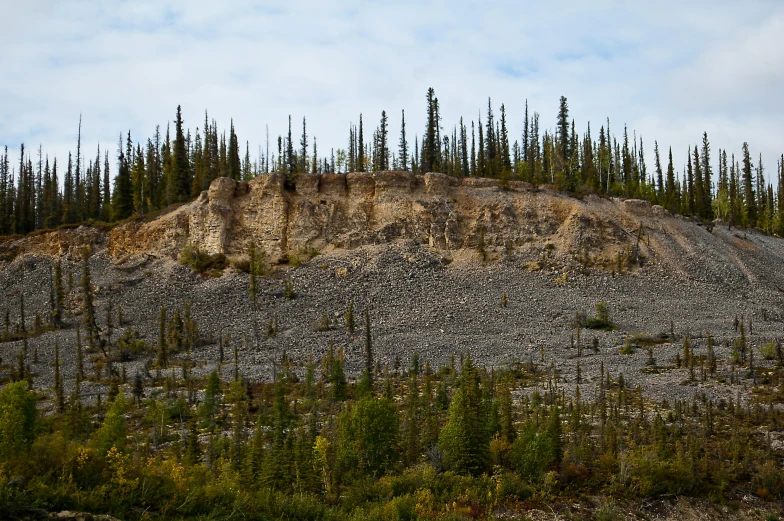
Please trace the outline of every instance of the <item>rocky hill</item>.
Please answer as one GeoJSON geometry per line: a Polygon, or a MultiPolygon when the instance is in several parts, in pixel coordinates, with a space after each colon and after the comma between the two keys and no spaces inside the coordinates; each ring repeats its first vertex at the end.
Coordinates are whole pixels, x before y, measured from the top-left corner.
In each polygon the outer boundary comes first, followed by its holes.
{"type": "MultiPolygon", "coordinates": [[[[737,335],[735,316],[753,322],[748,333],[755,348],[782,335],[784,240],[719,224],[704,227],[644,201],[571,196],[517,182],[399,172],[299,175],[291,188],[281,175],[264,175],[246,183],[220,178],[196,200],[156,217],[131,221],[107,231],[87,226],[0,240],[0,285],[11,323],[18,322],[20,294],[24,295],[28,327],[36,313],[47,316],[53,260],[60,258],[75,284],[68,295],[67,321],[79,321],[81,246],[92,245],[91,266],[102,328],[109,300],[127,319],[114,336],[135,328],[151,346],[157,342],[157,320],[161,304],[171,312],[189,302],[206,343],[193,353],[196,374],[210,372],[218,363],[216,338],[229,332],[240,353],[244,373],[252,378],[269,378],[274,360],[285,350],[293,360],[319,359],[331,339],[346,348],[348,368],[360,368],[363,333],[348,334],[341,324],[349,301],[359,313],[371,305],[374,343],[380,363],[392,366],[398,357],[404,364],[415,349],[436,365],[448,363],[451,355],[469,351],[487,366],[532,361],[560,372],[567,387],[574,385],[577,362],[587,383],[597,377],[599,364],[652,393],[690,397],[701,391],[731,397],[754,383],[748,377],[733,378],[729,345],[737,335]],[[187,243],[211,254],[224,254],[241,266],[252,241],[264,252],[272,271],[263,281],[258,310],[254,311],[248,296],[248,274],[229,266],[219,277],[200,276],[176,261],[187,243]],[[725,382],[685,383],[687,369],[673,365],[684,335],[690,336],[697,351],[704,350],[708,331],[715,337],[725,382]],[[582,330],[578,342],[575,315],[592,313],[597,302],[608,302],[617,331],[582,330]],[[277,315],[278,336],[254,335],[277,315]],[[659,336],[653,348],[654,367],[640,338],[659,336]],[[298,298],[284,297],[283,278],[289,277],[298,298]],[[618,349],[630,338],[634,353],[622,355],[618,349]]],[[[63,346],[66,384],[72,380],[75,327],[42,334],[29,342],[39,350],[38,364],[31,363],[38,386],[50,385],[54,340],[63,346]]],[[[0,342],[0,357],[9,371],[22,342],[0,342]]],[[[128,375],[143,369],[144,357],[131,357],[123,364],[128,375]]],[[[82,394],[102,392],[96,383],[82,394]]]]}

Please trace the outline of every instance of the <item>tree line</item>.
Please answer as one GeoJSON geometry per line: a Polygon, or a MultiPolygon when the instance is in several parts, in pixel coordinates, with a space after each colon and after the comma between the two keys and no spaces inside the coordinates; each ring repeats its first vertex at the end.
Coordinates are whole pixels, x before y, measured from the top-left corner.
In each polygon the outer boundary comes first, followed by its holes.
{"type": "Polygon", "coordinates": [[[560,98],[555,129],[541,129],[539,112],[530,113],[526,101],[522,136],[513,140],[507,129],[508,117],[503,103],[497,117],[489,98],[483,123],[481,116],[470,124],[462,120],[445,132],[438,98],[431,87],[426,93],[426,125],[421,137],[415,133],[413,147],[406,129],[405,111],[401,112],[401,129],[396,152],[391,145],[386,110],[368,137],[361,113],[358,125],[350,124],[347,148],[331,149],[329,155],[319,156],[316,137],[310,143],[304,116],[299,140],[292,133],[292,120],[289,116],[287,135],[277,137],[277,147],[270,152],[269,140],[252,161],[248,140],[241,158],[241,145],[232,121],[227,135],[206,112],[202,128],[192,132],[184,127],[181,110],[178,106],[172,136],[169,124],[163,137],[159,126],[151,138],[134,142],[130,132],[120,137],[113,167],[107,150],[97,147],[95,158],[83,158],[80,118],[75,157],[70,152],[65,166],[44,154],[41,145],[33,154],[21,144],[18,161],[12,165],[7,146],[0,158],[0,234],[24,234],[36,230],[89,221],[117,222],[134,215],[141,215],[194,199],[218,176],[244,181],[269,172],[283,172],[291,183],[298,173],[400,170],[417,173],[440,172],[456,176],[474,176],[525,181],[535,185],[549,184],[562,191],[646,199],[673,212],[706,221],[719,217],[730,224],[784,236],[784,190],[784,153],[776,164],[777,189],[767,178],[761,154],[755,161],[745,141],[737,156],[725,150],[712,151],[707,132],[703,133],[700,143],[688,148],[678,170],[671,146],[663,158],[658,142],[654,142],[654,165],[650,169],[646,162],[642,137],[624,127],[620,140],[612,133],[609,119],[600,127],[597,139],[589,121],[584,131],[578,134],[565,97],[560,98]]]}

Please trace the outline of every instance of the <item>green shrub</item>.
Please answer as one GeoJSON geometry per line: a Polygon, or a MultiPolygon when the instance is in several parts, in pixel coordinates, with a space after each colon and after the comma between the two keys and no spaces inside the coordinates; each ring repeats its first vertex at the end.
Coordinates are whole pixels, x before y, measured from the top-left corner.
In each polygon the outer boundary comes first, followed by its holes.
{"type": "Polygon", "coordinates": [[[180,263],[191,268],[194,271],[201,274],[209,274],[215,276],[220,276],[227,265],[227,257],[222,253],[211,255],[203,251],[196,245],[189,243],[182,249],[180,256],[180,263]]]}
{"type": "Polygon", "coordinates": [[[776,358],[777,354],[776,344],[774,340],[770,340],[772,341],[767,342],[760,347],[760,353],[762,357],[766,360],[773,360],[776,358]]]}
{"type": "Polygon", "coordinates": [[[596,313],[596,317],[584,318],[581,326],[590,329],[609,331],[615,330],[616,327],[610,316],[608,303],[604,302],[598,302],[595,307],[596,313]]]}

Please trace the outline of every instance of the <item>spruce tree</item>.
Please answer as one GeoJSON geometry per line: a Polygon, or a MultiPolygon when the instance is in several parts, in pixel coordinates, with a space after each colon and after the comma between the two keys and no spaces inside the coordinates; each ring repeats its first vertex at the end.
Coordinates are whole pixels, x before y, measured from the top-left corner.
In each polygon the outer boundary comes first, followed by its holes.
{"type": "Polygon", "coordinates": [[[711,220],[713,218],[712,207],[712,192],[711,188],[712,178],[712,169],[710,161],[710,145],[708,139],[707,132],[703,132],[702,153],[701,159],[702,163],[701,169],[702,171],[703,182],[702,203],[703,213],[702,217],[707,220],[711,220]]]}
{"type": "Polygon", "coordinates": [[[436,149],[439,145],[437,141],[437,128],[434,90],[431,86],[427,92],[427,121],[424,139],[423,140],[420,171],[423,173],[434,171],[434,166],[436,162],[436,149]]]}
{"type": "Polygon", "coordinates": [[[98,328],[96,319],[93,292],[89,265],[90,251],[86,245],[82,252],[83,258],[83,268],[81,282],[83,300],[82,313],[84,323],[88,337],[89,347],[93,350],[99,347],[105,356],[109,356],[100,341],[98,328]]]}
{"type": "Polygon", "coordinates": [[[55,401],[58,411],[62,413],[65,407],[63,385],[60,367],[59,344],[56,339],[55,343],[54,358],[54,383],[55,401]]]}
{"type": "Polygon", "coordinates": [[[481,420],[486,417],[485,404],[479,382],[479,374],[469,355],[464,361],[460,378],[460,384],[452,400],[447,415],[447,420],[440,434],[438,444],[444,455],[444,461],[447,466],[460,473],[479,475],[488,470],[490,461],[489,446],[489,438],[486,422],[481,420]]]}
{"type": "Polygon", "coordinates": [[[569,115],[567,98],[561,95],[559,103],[559,109],[557,121],[558,137],[558,150],[564,165],[568,165],[570,152],[569,148],[570,144],[569,129],[569,115]]]}
{"type": "Polygon", "coordinates": [[[53,298],[52,321],[52,326],[59,329],[62,325],[62,319],[65,295],[64,293],[62,275],[62,266],[61,261],[59,258],[55,263],[53,275],[53,298]]]}
{"type": "MultiPolygon", "coordinates": [[[[130,216],[133,212],[133,187],[128,159],[123,151],[122,138],[121,134],[118,147],[118,173],[115,178],[115,182],[112,207],[114,220],[121,220],[130,216]]],[[[127,138],[130,140],[130,131],[127,138]]]]}
{"type": "Polygon", "coordinates": [[[308,166],[307,155],[307,144],[308,146],[306,127],[306,119],[307,118],[303,117],[302,128],[302,133],[300,141],[300,150],[299,165],[298,170],[302,172],[308,172],[307,164],[308,166]]]}
{"type": "Polygon", "coordinates": [[[381,119],[378,134],[378,154],[379,158],[378,165],[380,170],[384,171],[389,170],[389,163],[390,155],[388,145],[388,124],[386,112],[382,111],[381,119]]]}
{"type": "Polygon", "coordinates": [[[676,184],[673,161],[672,150],[670,146],[669,151],[669,157],[666,177],[665,190],[665,200],[666,202],[665,207],[672,213],[676,213],[678,209],[678,206],[676,198],[676,184]]]}
{"type": "Polygon", "coordinates": [[[408,143],[406,138],[405,119],[405,113],[402,109],[401,120],[401,131],[399,143],[399,154],[400,167],[403,171],[407,171],[409,166],[408,160],[409,162],[408,143]]]}
{"type": "Polygon", "coordinates": [[[656,200],[659,204],[663,204],[665,190],[664,183],[664,179],[659,152],[658,141],[655,141],[654,152],[655,158],[656,180],[656,200]]]}
{"type": "Polygon", "coordinates": [[[183,131],[183,123],[180,104],[178,104],[175,125],[175,139],[172,156],[173,163],[174,201],[179,202],[186,201],[190,194],[190,183],[191,179],[189,159],[186,144],[186,140],[183,131]]]}
{"type": "Polygon", "coordinates": [[[757,209],[757,196],[754,189],[754,179],[752,173],[752,168],[748,142],[743,142],[743,162],[742,175],[744,191],[744,197],[745,205],[743,209],[743,221],[744,227],[755,226],[758,218],[757,209]]]}
{"type": "Polygon", "coordinates": [[[364,146],[363,127],[363,123],[362,114],[360,114],[359,121],[358,139],[357,150],[357,171],[363,172],[366,171],[366,163],[364,146]]]}

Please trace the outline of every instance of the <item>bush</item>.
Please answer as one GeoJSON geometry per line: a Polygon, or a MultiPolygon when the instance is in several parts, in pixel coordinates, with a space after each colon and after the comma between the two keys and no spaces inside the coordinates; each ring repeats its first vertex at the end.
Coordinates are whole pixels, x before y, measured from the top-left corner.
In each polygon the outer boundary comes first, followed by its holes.
{"type": "Polygon", "coordinates": [[[180,263],[191,268],[194,271],[201,274],[209,274],[215,276],[220,276],[227,265],[227,257],[222,253],[211,255],[203,251],[196,245],[189,243],[182,249],[180,256],[180,263]]]}
{"type": "Polygon", "coordinates": [[[607,302],[598,302],[595,307],[596,311],[596,317],[584,318],[581,326],[590,329],[609,331],[615,330],[616,327],[611,318],[609,312],[609,308],[607,302]]]}
{"type": "Polygon", "coordinates": [[[126,330],[117,343],[117,347],[120,354],[120,359],[124,361],[130,360],[133,355],[140,355],[147,354],[149,350],[147,344],[142,338],[138,330],[134,328],[131,328],[126,330]]]}
{"type": "Polygon", "coordinates": [[[764,360],[774,360],[777,355],[777,351],[775,341],[771,340],[760,347],[760,353],[764,360]]]}
{"type": "Polygon", "coordinates": [[[328,315],[324,313],[320,318],[313,322],[312,326],[312,330],[318,332],[322,332],[331,330],[332,326],[331,322],[328,315]]]}

